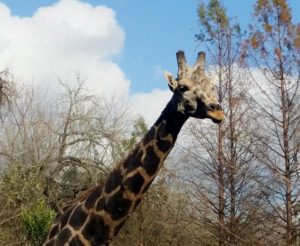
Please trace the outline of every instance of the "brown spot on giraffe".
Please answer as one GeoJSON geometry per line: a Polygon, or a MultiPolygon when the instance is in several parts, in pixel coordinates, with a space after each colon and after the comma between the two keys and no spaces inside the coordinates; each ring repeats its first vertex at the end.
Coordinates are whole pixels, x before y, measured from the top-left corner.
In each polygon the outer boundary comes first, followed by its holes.
{"type": "Polygon", "coordinates": [[[80,230],[80,229],[83,225],[88,217],[88,214],[83,210],[81,205],[77,206],[71,215],[69,219],[68,225],[69,224],[75,231],[80,230]]]}
{"type": "Polygon", "coordinates": [[[59,234],[56,240],[56,243],[54,244],[59,245],[63,245],[68,242],[70,237],[71,237],[72,234],[69,228],[64,228],[59,234]]]}
{"type": "Polygon", "coordinates": [[[102,217],[93,213],[90,216],[88,221],[84,227],[82,231],[82,235],[83,235],[85,239],[89,241],[91,245],[102,245],[109,236],[109,232],[110,228],[108,225],[106,225],[102,217]]]}
{"type": "Polygon", "coordinates": [[[86,199],[85,198],[84,206],[89,210],[93,208],[95,203],[100,196],[102,196],[103,192],[103,187],[104,186],[100,185],[95,187],[97,188],[92,191],[94,192],[89,193],[88,191],[87,195],[88,195],[86,199]]]}
{"type": "Polygon", "coordinates": [[[74,237],[73,237],[69,244],[69,246],[85,246],[83,242],[81,240],[79,236],[78,235],[74,237]]]}
{"type": "Polygon", "coordinates": [[[146,153],[145,158],[144,158],[142,167],[143,167],[149,176],[153,176],[156,172],[158,168],[159,164],[161,160],[159,156],[158,156],[154,150],[153,146],[149,146],[146,150],[146,153]]]}
{"type": "Polygon", "coordinates": [[[139,173],[137,173],[125,180],[123,185],[128,189],[128,190],[136,195],[140,193],[142,187],[145,182],[145,180],[143,176],[138,172],[139,173]]]}
{"type": "Polygon", "coordinates": [[[56,235],[59,229],[59,224],[57,224],[53,226],[49,232],[49,237],[52,238],[56,235]]]}
{"type": "Polygon", "coordinates": [[[128,157],[123,164],[123,166],[127,173],[133,171],[140,166],[141,166],[142,162],[143,150],[143,146],[141,145],[132,152],[128,157]]]}
{"type": "Polygon", "coordinates": [[[185,121],[190,117],[201,118],[199,119],[209,118],[216,123],[222,122],[224,115],[213,91],[213,86],[210,80],[205,76],[204,67],[205,55],[202,51],[198,55],[197,61],[194,67],[189,67],[186,62],[183,50],[176,53],[178,65],[178,77],[174,80],[171,74],[165,73],[169,87],[174,94],[156,122],[145,136],[131,153],[123,161],[118,164],[110,174],[104,183],[93,187],[70,204],[64,209],[62,215],[57,218],[55,223],[51,228],[44,246],[78,245],[79,246],[108,245],[112,239],[116,236],[130,215],[140,203],[144,194],[150,186],[162,165],[165,159],[173,147],[178,134],[185,121]]]}

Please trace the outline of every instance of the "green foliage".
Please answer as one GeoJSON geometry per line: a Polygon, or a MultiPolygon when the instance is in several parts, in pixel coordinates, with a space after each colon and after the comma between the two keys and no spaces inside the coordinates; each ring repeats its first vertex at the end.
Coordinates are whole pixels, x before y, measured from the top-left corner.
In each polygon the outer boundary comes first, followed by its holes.
{"type": "Polygon", "coordinates": [[[55,215],[55,212],[49,208],[48,208],[44,199],[40,199],[32,209],[22,209],[21,214],[20,222],[28,240],[34,245],[40,245],[50,226],[52,222],[55,215]]]}
{"type": "Polygon", "coordinates": [[[9,243],[19,245],[27,245],[24,241],[24,231],[20,222],[20,216],[22,212],[21,208],[30,207],[43,196],[43,185],[39,167],[21,165],[12,163],[4,170],[2,170],[0,184],[0,232],[0,245],[8,245],[9,243]]]}
{"type": "Polygon", "coordinates": [[[236,23],[232,24],[231,19],[227,16],[226,9],[220,0],[210,0],[206,6],[202,1],[199,5],[197,9],[200,26],[200,32],[195,35],[196,39],[201,42],[209,42],[213,44],[217,42],[216,40],[221,40],[222,38],[226,39],[230,36],[237,36],[237,37],[241,34],[241,30],[240,25],[236,23]]]}
{"type": "Polygon", "coordinates": [[[226,29],[228,28],[229,22],[228,18],[226,14],[226,10],[224,6],[221,4],[219,0],[210,0],[207,6],[206,6],[202,3],[201,2],[198,8],[198,15],[200,23],[200,24],[203,29],[199,35],[196,35],[197,39],[201,41],[211,41],[218,35],[218,31],[216,30],[226,29]],[[204,37],[207,36],[206,38],[204,37]]]}
{"type": "Polygon", "coordinates": [[[215,23],[219,23],[222,27],[224,27],[228,26],[228,18],[226,14],[226,10],[224,6],[221,4],[219,0],[210,0],[208,5],[206,9],[204,5],[205,4],[201,4],[199,10],[199,15],[201,22],[205,23],[205,19],[209,18],[209,20],[215,23]]]}
{"type": "Polygon", "coordinates": [[[8,199],[18,206],[20,204],[31,203],[36,200],[42,195],[43,189],[42,181],[40,175],[38,167],[31,167],[19,165],[12,165],[4,174],[0,183],[0,190],[5,193],[8,199]]]}
{"type": "Polygon", "coordinates": [[[137,143],[143,136],[147,131],[147,126],[144,119],[141,117],[140,117],[134,121],[133,131],[131,133],[129,137],[129,138],[123,140],[122,143],[122,152],[127,152],[133,149],[137,143]]]}

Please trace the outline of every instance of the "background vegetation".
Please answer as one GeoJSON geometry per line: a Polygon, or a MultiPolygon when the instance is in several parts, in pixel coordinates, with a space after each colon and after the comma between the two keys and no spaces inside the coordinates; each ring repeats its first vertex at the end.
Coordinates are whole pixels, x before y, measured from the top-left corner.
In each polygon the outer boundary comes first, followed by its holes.
{"type": "MultiPolygon", "coordinates": [[[[300,24],[294,23],[288,3],[284,0],[256,0],[251,23],[247,30],[242,30],[237,20],[227,15],[225,5],[220,0],[209,0],[204,3],[199,2],[198,13],[199,29],[195,36],[200,45],[204,47],[211,65],[210,72],[218,76],[217,93],[226,114],[225,120],[219,126],[207,121],[189,120],[182,131],[175,147],[156,181],[152,186],[141,205],[130,219],[112,245],[150,246],[177,245],[300,245],[300,164],[300,24]]],[[[83,82],[79,76],[70,83],[59,81],[62,93],[54,100],[50,95],[41,95],[39,88],[21,88],[7,69],[0,72],[0,245],[39,245],[59,207],[89,187],[104,179],[115,163],[124,157],[135,145],[148,129],[142,118],[135,119],[128,114],[128,109],[116,99],[100,98],[86,93],[83,82]]]]}

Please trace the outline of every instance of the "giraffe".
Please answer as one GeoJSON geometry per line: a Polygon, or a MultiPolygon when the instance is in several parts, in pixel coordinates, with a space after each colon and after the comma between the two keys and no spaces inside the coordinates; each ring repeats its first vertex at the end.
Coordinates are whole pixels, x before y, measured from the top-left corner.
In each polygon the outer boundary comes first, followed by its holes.
{"type": "Polygon", "coordinates": [[[215,123],[219,123],[224,119],[224,114],[214,92],[212,82],[205,74],[205,52],[199,52],[195,65],[191,67],[186,63],[185,55],[183,51],[176,52],[178,67],[177,79],[173,79],[172,75],[166,71],[165,74],[170,90],[173,92],[173,96],[155,123],[124,161],[119,163],[109,175],[105,182],[97,185],[75,200],[69,206],[65,207],[62,213],[58,216],[50,229],[46,240],[43,246],[60,246],[65,245],[76,246],[85,246],[108,245],[117,234],[125,222],[141,201],[145,193],[157,175],[165,159],[173,147],[180,130],[184,123],[189,117],[200,118],[200,119],[209,118],[215,123]]]}

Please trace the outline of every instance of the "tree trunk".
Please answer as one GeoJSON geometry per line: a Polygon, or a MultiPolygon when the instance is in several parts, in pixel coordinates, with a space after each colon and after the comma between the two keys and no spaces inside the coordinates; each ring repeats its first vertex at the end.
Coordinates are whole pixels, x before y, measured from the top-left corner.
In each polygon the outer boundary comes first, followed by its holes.
{"type": "MultiPolygon", "coordinates": [[[[224,170],[223,149],[223,127],[222,122],[218,127],[218,157],[217,156],[218,162],[218,171],[219,193],[218,197],[219,201],[219,209],[218,213],[219,227],[219,246],[224,246],[225,244],[225,187],[224,170]]],[[[221,91],[222,85],[222,81],[221,70],[219,73],[219,102],[222,103],[222,89],[221,91]]]]}
{"type": "Polygon", "coordinates": [[[229,142],[230,154],[228,162],[229,181],[230,203],[230,226],[229,230],[230,230],[229,242],[232,246],[236,245],[236,210],[236,176],[235,171],[236,173],[235,151],[235,128],[234,121],[233,102],[232,104],[233,99],[232,76],[231,71],[231,67],[229,67],[227,77],[228,81],[228,85],[229,115],[228,120],[229,118],[229,142]]]}

